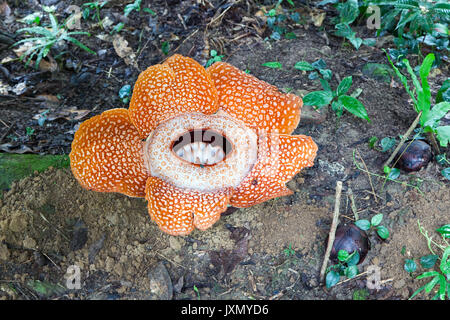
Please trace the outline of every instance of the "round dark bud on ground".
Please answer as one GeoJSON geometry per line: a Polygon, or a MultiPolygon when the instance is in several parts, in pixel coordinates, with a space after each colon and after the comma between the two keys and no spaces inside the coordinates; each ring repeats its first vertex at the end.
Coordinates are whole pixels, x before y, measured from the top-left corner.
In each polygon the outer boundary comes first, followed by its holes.
{"type": "Polygon", "coordinates": [[[411,172],[412,171],[418,171],[422,168],[427,166],[432,157],[431,147],[425,141],[421,140],[414,140],[412,141],[407,141],[400,149],[398,154],[400,155],[396,163],[396,167],[405,171],[411,172]]]}
{"type": "Polygon", "coordinates": [[[347,224],[345,225],[341,224],[336,228],[335,239],[331,251],[330,258],[334,263],[338,263],[338,252],[341,250],[345,250],[350,254],[357,250],[359,254],[360,258],[358,264],[363,262],[370,248],[370,244],[368,238],[367,233],[359,228],[353,224],[347,224]]]}

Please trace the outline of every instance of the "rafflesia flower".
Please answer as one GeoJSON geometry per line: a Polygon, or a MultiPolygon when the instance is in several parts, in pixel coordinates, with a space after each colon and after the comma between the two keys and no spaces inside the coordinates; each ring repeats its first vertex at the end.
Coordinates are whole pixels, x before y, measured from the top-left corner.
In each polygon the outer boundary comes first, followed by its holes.
{"type": "Polygon", "coordinates": [[[106,111],[82,123],[75,135],[70,156],[72,173],[83,187],[100,192],[118,192],[133,197],[146,197],[149,214],[162,230],[172,235],[187,235],[195,228],[204,230],[212,226],[229,205],[236,207],[248,207],[273,198],[293,194],[284,184],[305,167],[312,166],[318,148],[310,137],[302,135],[290,135],[298,125],[302,100],[295,95],[280,93],[277,88],[251,76],[226,63],[217,62],[205,70],[200,64],[190,58],[179,55],[174,55],[161,64],[152,66],[140,74],[134,88],[129,109],[118,108],[106,111]]]}

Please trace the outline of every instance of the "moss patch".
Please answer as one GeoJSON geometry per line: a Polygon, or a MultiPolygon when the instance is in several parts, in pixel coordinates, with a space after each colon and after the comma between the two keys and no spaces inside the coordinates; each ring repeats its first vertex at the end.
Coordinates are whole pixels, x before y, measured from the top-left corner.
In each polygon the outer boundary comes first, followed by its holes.
{"type": "Polygon", "coordinates": [[[23,178],[30,175],[36,171],[41,172],[51,167],[60,168],[68,168],[70,165],[70,160],[68,155],[47,155],[25,154],[10,154],[0,153],[0,195],[3,190],[10,188],[12,182],[23,178]]]}

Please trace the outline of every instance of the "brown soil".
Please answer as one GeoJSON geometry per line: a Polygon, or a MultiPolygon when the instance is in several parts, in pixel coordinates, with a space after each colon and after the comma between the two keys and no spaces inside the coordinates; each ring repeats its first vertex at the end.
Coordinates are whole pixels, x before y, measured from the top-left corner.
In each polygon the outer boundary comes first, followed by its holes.
{"type": "MultiPolygon", "coordinates": [[[[173,237],[161,232],[148,215],[145,200],[114,194],[98,193],[82,189],[69,170],[52,169],[15,182],[0,200],[0,299],[198,299],[353,299],[355,292],[367,291],[369,299],[406,299],[424,283],[414,279],[422,270],[410,276],[403,268],[404,260],[430,254],[425,239],[419,232],[417,221],[437,240],[436,227],[450,223],[450,188],[440,173],[442,168],[433,161],[420,172],[400,175],[399,183],[385,182],[372,174],[382,174],[382,166],[389,154],[368,147],[369,137],[396,137],[405,132],[416,116],[405,90],[394,81],[390,83],[380,82],[363,74],[362,69],[368,62],[387,63],[381,48],[362,46],[358,51],[342,44],[342,39],[324,37],[324,32],[310,24],[296,26],[297,39],[266,42],[261,39],[268,34],[236,38],[241,31],[231,31],[249,9],[254,16],[255,12],[242,3],[228,12],[218,25],[203,32],[193,32],[204,22],[195,20],[197,13],[191,13],[192,23],[185,28],[169,21],[179,21],[174,12],[185,11],[188,1],[174,1],[174,8],[157,23],[166,26],[165,36],[175,32],[179,37],[171,46],[172,52],[192,56],[204,64],[207,59],[205,52],[213,48],[225,55],[224,60],[284,90],[290,88],[299,95],[321,88],[318,81],[308,80],[308,74],[294,69],[293,65],[299,60],[314,61],[322,57],[333,72],[332,87],[336,87],[339,79],[353,75],[352,91],[361,89],[360,100],[367,108],[371,124],[344,112],[339,122],[331,109],[322,108],[320,116],[306,111],[295,133],[311,135],[320,148],[314,166],[301,172],[287,185],[295,192],[292,196],[276,199],[224,216],[211,228],[203,232],[197,230],[185,237],[173,237]],[[359,268],[361,276],[326,290],[318,279],[332,218],[336,180],[345,182],[340,210],[342,223],[354,220],[347,189],[352,188],[360,219],[369,219],[376,213],[384,213],[383,223],[390,230],[390,237],[383,242],[373,231],[369,235],[372,249],[359,268]],[[380,266],[382,289],[367,289],[364,273],[371,264],[380,266]],[[67,267],[77,265],[81,272],[81,290],[66,289],[67,267]],[[282,70],[263,68],[261,64],[268,61],[279,61],[284,65],[282,70]],[[372,176],[355,166],[363,167],[361,157],[372,176]],[[37,285],[48,284],[48,290],[37,290],[37,285]]],[[[10,133],[20,137],[16,142],[42,153],[69,153],[74,130],[79,122],[112,107],[125,107],[116,94],[126,82],[132,84],[141,70],[164,59],[159,38],[150,38],[148,26],[143,36],[152,39],[138,60],[138,69],[128,66],[115,54],[111,44],[92,37],[87,44],[98,49],[106,46],[109,50],[104,59],[88,59],[83,70],[62,70],[28,82],[36,86],[34,93],[62,94],[64,102],[53,108],[59,110],[74,107],[91,110],[88,116],[80,119],[50,121],[42,128],[31,117],[47,107],[23,97],[0,103],[0,119],[16,126],[10,133]],[[90,73],[88,83],[63,84],[82,73],[90,73]],[[26,126],[36,129],[34,138],[25,137],[26,126]],[[86,88],[92,88],[92,94],[86,95],[86,88]]],[[[433,97],[449,72],[447,64],[429,78],[433,97]]],[[[133,50],[144,46],[136,32],[124,32],[133,50]]],[[[10,67],[11,73],[28,73],[18,61],[10,67]]],[[[128,22],[132,30],[149,18],[136,17],[128,22]]],[[[153,8],[162,12],[167,5],[166,1],[156,1],[153,8]]],[[[120,6],[104,9],[109,13],[122,10],[120,6]]],[[[2,127],[1,136],[7,129],[2,127]]]]}

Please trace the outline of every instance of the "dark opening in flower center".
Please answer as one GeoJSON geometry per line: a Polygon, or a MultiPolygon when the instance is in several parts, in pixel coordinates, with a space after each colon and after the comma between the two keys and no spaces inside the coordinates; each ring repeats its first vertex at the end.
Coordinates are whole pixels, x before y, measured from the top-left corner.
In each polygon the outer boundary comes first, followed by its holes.
{"type": "Polygon", "coordinates": [[[191,163],[201,165],[214,165],[222,161],[232,150],[232,145],[225,136],[214,130],[210,129],[195,129],[187,132],[182,135],[176,140],[173,143],[171,149],[177,156],[191,163]]]}

